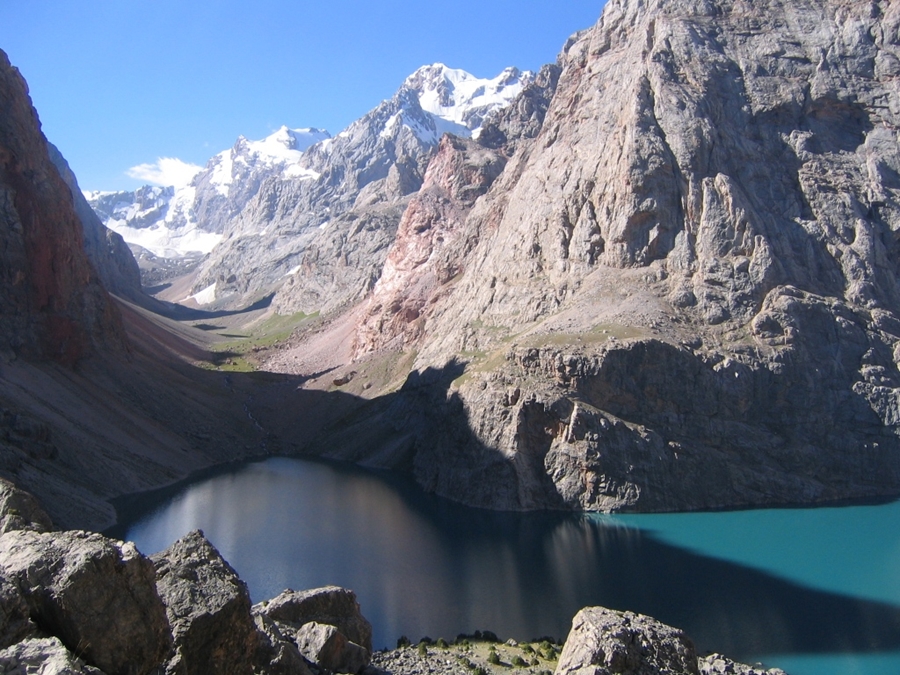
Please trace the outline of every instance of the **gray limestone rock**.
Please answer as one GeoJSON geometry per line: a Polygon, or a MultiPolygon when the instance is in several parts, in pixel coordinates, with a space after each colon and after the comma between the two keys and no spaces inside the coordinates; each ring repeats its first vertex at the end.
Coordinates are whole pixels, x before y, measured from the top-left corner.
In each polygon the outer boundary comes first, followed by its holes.
{"type": "MultiPolygon", "coordinates": [[[[900,159],[897,151],[900,95],[895,75],[900,11],[893,3],[832,0],[814,3],[659,0],[610,0],[597,26],[572,38],[559,61],[561,71],[539,130],[520,140],[506,167],[459,227],[467,241],[462,272],[427,306],[427,326],[421,331],[418,307],[392,296],[390,305],[411,318],[403,346],[417,354],[409,388],[370,408],[370,421],[388,429],[380,441],[351,458],[413,469],[420,485],[457,500],[495,508],[553,508],[659,510],[725,507],[891,495],[900,491],[900,247],[900,159]],[[432,374],[455,371],[453,378],[438,377],[427,396],[420,384],[432,374]],[[390,415],[418,421],[390,432],[390,415]]],[[[368,317],[361,345],[384,346],[367,334],[398,331],[382,310],[368,317]]],[[[428,222],[438,232],[450,220],[428,222]]]]}
{"type": "Polygon", "coordinates": [[[735,662],[725,656],[718,654],[713,654],[699,659],[699,669],[701,675],[786,675],[784,671],[778,668],[766,669],[761,666],[752,666],[735,662]]]}
{"type": "Polygon", "coordinates": [[[170,648],[171,639],[163,605],[156,590],[153,565],[130,544],[108,539],[98,534],[75,531],[52,533],[13,531],[0,536],[0,574],[11,582],[26,600],[30,615],[42,629],[56,636],[72,651],[88,663],[110,674],[142,675],[151,671],[161,664],[170,648]]]}
{"type": "Polygon", "coordinates": [[[574,618],[571,630],[559,659],[554,675],[657,675],[662,672],[671,675],[699,675],[698,658],[692,641],[681,631],[661,623],[650,617],[629,612],[619,612],[600,607],[590,607],[581,610],[574,618]]]}
{"type": "Polygon", "coordinates": [[[254,659],[254,671],[269,675],[310,675],[310,669],[293,640],[285,637],[281,632],[275,622],[262,614],[254,613],[253,619],[257,629],[257,647],[254,659]]]}
{"type": "Polygon", "coordinates": [[[536,137],[542,128],[544,120],[557,86],[561,69],[560,64],[548,64],[543,66],[535,77],[508,106],[491,114],[486,121],[478,137],[478,143],[485,147],[502,150],[508,156],[513,155],[521,142],[536,137]]]}
{"type": "Polygon", "coordinates": [[[30,618],[28,605],[23,594],[12,582],[0,575],[0,650],[25,638],[37,635],[37,628],[30,618]]]}
{"type": "Polygon", "coordinates": [[[353,591],[334,586],[302,591],[286,590],[271,600],[254,605],[254,613],[264,615],[279,624],[283,632],[289,634],[287,627],[295,631],[306,623],[313,622],[335,626],[350,640],[371,652],[372,648],[372,626],[361,613],[359,604],[353,591]]]}
{"type": "Polygon", "coordinates": [[[301,653],[307,658],[319,666],[328,670],[340,673],[357,673],[367,666],[370,660],[370,651],[363,647],[351,641],[333,625],[317,623],[313,621],[303,625],[296,633],[296,642],[301,653]]]}
{"type": "Polygon", "coordinates": [[[156,586],[164,604],[174,639],[174,652],[167,665],[167,672],[172,674],[231,673],[251,673],[258,639],[257,629],[250,614],[251,603],[246,585],[204,536],[199,529],[184,536],[167,549],[151,557],[157,576],[156,586]]]}
{"type": "MultiPolygon", "coordinates": [[[[0,478],[0,535],[6,532],[14,530],[31,530],[39,532],[48,532],[54,529],[51,520],[41,507],[36,498],[29,493],[19,489],[10,481],[0,478]]],[[[0,417],[3,416],[4,411],[0,411],[0,417]]]]}
{"type": "Polygon", "coordinates": [[[25,640],[0,651],[0,671],[6,675],[24,675],[32,673],[43,675],[104,675],[103,671],[86,664],[67,649],[58,638],[51,637],[25,640]]]}
{"type": "Polygon", "coordinates": [[[49,156],[71,192],[73,206],[82,226],[85,252],[98,274],[101,282],[108,291],[135,301],[141,301],[144,296],[141,285],[141,277],[138,265],[128,246],[120,235],[106,228],[100,220],[85,198],[69,165],[55,145],[48,143],[49,156]]]}

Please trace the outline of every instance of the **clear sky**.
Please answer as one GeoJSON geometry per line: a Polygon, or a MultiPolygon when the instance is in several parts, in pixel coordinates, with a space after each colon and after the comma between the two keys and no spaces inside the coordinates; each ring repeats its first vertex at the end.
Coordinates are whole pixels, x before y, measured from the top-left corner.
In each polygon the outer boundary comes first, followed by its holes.
{"type": "Polygon", "coordinates": [[[59,147],[75,172],[83,189],[132,189],[142,183],[126,175],[129,168],[168,157],[203,166],[216,152],[231,147],[239,135],[259,140],[281,126],[323,128],[335,134],[395,92],[406,76],[422,65],[439,62],[488,78],[510,65],[533,70],[554,59],[569,35],[596,23],[605,0],[401,0],[312,2],[297,0],[0,0],[0,45],[27,80],[47,137],[59,147]]]}

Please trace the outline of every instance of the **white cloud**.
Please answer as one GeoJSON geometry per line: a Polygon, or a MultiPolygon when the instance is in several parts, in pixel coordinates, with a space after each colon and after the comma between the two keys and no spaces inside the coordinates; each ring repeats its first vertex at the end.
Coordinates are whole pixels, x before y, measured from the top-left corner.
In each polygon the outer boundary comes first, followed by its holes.
{"type": "Polygon", "coordinates": [[[141,164],[128,169],[126,173],[129,177],[160,186],[173,186],[177,188],[186,186],[203,167],[185,162],[176,158],[159,158],[155,164],[141,164]]]}

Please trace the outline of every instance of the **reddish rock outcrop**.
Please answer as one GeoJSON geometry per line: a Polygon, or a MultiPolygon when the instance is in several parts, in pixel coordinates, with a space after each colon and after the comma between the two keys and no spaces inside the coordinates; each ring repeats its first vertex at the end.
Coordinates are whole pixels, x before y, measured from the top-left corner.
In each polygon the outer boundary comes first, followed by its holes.
{"type": "Polygon", "coordinates": [[[403,347],[422,337],[430,309],[446,292],[446,287],[463,269],[471,240],[466,240],[464,227],[467,216],[476,199],[485,193],[504,168],[507,160],[497,151],[486,148],[471,140],[446,135],[441,139],[437,153],[428,166],[422,188],[409,204],[400,222],[395,240],[389,252],[380,278],[367,305],[366,314],[358,329],[355,344],[355,353],[360,354],[388,346],[403,347]]]}
{"type": "Polygon", "coordinates": [[[81,223],[75,212],[69,189],[50,160],[47,145],[23,78],[0,51],[0,349],[30,358],[47,358],[71,365],[89,353],[95,345],[118,349],[124,342],[118,316],[85,254],[81,223]]]}

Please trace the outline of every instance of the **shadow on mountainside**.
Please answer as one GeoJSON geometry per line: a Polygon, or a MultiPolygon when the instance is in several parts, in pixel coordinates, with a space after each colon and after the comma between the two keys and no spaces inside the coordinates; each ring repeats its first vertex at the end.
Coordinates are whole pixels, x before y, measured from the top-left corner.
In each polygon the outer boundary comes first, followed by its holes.
{"type": "MultiPolygon", "coordinates": [[[[399,390],[371,401],[343,392],[302,389],[306,377],[268,373],[228,373],[199,369],[160,347],[155,338],[128,319],[134,340],[128,361],[86,362],[73,371],[56,366],[0,365],[0,404],[37,420],[56,452],[40,454],[25,444],[0,443],[3,475],[37,495],[62,527],[102,527],[109,517],[102,500],[169,484],[208,467],[275,454],[320,456],[359,462],[410,474],[427,490],[436,490],[435,471],[441,470],[441,491],[461,500],[487,495],[485,506],[517,503],[521,471],[503,454],[479,441],[452,382],[464,374],[465,364],[457,362],[411,374],[399,390]]],[[[506,547],[513,553],[507,578],[527,615],[531,607],[544,606],[555,627],[538,624],[528,632],[562,634],[579,606],[596,604],[646,613],[686,630],[705,649],[715,649],[739,658],[763,652],[873,652],[900,649],[900,607],[809,589],[751,569],[672,548],[631,530],[590,525],[567,514],[542,514],[532,519],[462,507],[412,489],[404,492],[406,501],[452,539],[453,547],[473,551],[492,546],[506,547]],[[580,559],[583,551],[601,551],[600,557],[587,557],[568,574],[571,582],[545,586],[562,560],[580,559]],[[544,518],[552,527],[534,526],[544,518]]],[[[516,626],[463,626],[458,631],[478,627],[525,637],[516,626]]]]}
{"type": "Polygon", "coordinates": [[[271,304],[274,296],[273,292],[251,304],[236,310],[207,310],[192,308],[170,302],[156,301],[160,304],[152,310],[167,318],[179,321],[193,321],[240,315],[268,308],[271,304]]]}

